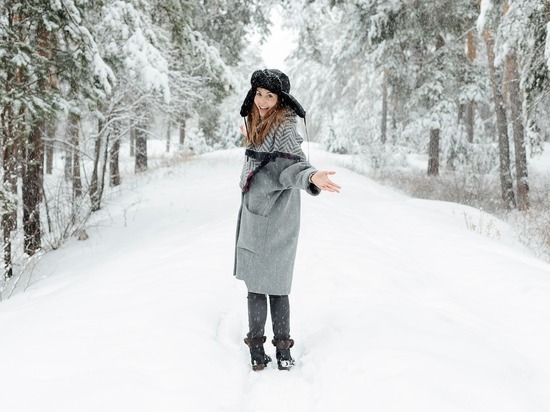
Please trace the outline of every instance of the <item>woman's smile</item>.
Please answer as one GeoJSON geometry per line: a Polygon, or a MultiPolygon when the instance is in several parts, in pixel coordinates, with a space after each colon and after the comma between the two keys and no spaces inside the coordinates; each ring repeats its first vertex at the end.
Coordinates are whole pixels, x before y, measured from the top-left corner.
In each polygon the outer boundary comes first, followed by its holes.
{"type": "Polygon", "coordinates": [[[258,87],[254,98],[254,102],[259,112],[261,117],[265,117],[266,113],[277,104],[278,100],[278,96],[274,93],[265,88],[258,87]]]}

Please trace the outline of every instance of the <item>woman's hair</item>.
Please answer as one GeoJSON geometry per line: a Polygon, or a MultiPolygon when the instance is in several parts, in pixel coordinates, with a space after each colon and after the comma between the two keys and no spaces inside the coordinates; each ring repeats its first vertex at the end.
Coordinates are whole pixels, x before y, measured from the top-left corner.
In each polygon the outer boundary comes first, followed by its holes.
{"type": "Polygon", "coordinates": [[[268,111],[265,117],[261,119],[259,111],[255,104],[253,104],[251,112],[247,117],[247,135],[245,138],[245,146],[251,144],[257,147],[263,144],[270,130],[276,128],[284,121],[288,111],[286,107],[283,107],[280,103],[280,99],[278,99],[276,105],[268,111]]]}

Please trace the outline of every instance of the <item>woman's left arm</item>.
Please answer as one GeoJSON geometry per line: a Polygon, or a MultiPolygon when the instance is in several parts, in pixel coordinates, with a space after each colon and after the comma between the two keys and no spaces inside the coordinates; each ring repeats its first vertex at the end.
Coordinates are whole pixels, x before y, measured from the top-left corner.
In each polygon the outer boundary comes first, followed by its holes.
{"type": "Polygon", "coordinates": [[[281,159],[282,162],[293,162],[285,167],[284,167],[279,176],[279,181],[283,188],[291,188],[304,190],[309,194],[314,196],[319,194],[320,190],[310,179],[317,171],[308,161],[292,161],[284,159],[281,159]]]}
{"type": "MultiPolygon", "coordinates": [[[[282,170],[279,180],[283,187],[302,189],[312,195],[317,195],[323,190],[334,192],[339,192],[340,186],[330,180],[328,176],[336,173],[333,171],[319,171],[306,160],[302,160],[291,164],[282,170]]],[[[300,146],[303,140],[297,132],[296,127],[294,122],[288,122],[285,126],[283,133],[289,152],[295,154],[299,153],[303,158],[303,153],[300,146]]]]}
{"type": "Polygon", "coordinates": [[[300,162],[295,162],[284,169],[279,176],[280,183],[286,188],[294,188],[306,190],[310,195],[318,195],[321,190],[332,192],[339,192],[341,187],[330,179],[328,176],[337,173],[333,171],[319,171],[306,161],[302,161],[300,162]]]}
{"type": "Polygon", "coordinates": [[[338,184],[334,183],[327,175],[333,175],[337,172],[333,171],[318,171],[309,177],[310,182],[320,189],[331,192],[335,192],[339,193],[341,188],[338,184]]]}

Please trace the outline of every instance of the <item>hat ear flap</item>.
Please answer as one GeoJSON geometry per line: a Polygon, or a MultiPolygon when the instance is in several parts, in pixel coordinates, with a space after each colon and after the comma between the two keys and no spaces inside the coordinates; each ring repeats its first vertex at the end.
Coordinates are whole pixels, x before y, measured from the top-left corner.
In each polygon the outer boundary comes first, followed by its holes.
{"type": "Polygon", "coordinates": [[[297,115],[302,118],[305,118],[306,113],[305,111],[298,101],[291,95],[287,93],[283,93],[283,95],[281,101],[282,104],[293,109],[296,114],[297,115]]]}
{"type": "Polygon", "coordinates": [[[251,111],[252,106],[254,101],[255,89],[251,88],[247,94],[245,98],[241,107],[240,112],[241,117],[246,117],[251,111]]]}

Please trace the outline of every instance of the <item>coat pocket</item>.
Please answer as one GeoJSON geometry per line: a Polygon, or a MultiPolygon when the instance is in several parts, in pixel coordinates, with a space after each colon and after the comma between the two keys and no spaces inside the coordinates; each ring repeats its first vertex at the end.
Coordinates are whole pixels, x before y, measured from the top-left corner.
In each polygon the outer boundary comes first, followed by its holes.
{"type": "Polygon", "coordinates": [[[259,253],[265,248],[269,219],[269,218],[251,213],[243,202],[242,208],[237,247],[248,250],[254,253],[259,253]]]}

